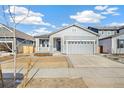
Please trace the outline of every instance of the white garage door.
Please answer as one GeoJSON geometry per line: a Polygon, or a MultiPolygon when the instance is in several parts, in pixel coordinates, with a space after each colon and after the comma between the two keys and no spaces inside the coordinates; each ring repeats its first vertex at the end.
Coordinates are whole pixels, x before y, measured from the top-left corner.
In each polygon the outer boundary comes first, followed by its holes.
{"type": "Polygon", "coordinates": [[[67,41],[67,54],[93,54],[94,52],[94,41],[67,41]]]}

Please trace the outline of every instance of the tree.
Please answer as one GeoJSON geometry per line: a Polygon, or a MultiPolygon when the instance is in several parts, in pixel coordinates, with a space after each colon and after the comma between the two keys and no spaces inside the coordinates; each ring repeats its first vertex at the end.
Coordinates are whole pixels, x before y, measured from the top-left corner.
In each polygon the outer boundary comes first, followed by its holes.
{"type": "MultiPolygon", "coordinates": [[[[13,37],[13,49],[11,49],[7,43],[7,39],[6,41],[7,38],[5,34],[3,32],[3,34],[5,38],[6,43],[5,41],[5,43],[8,49],[12,51],[14,58],[13,57],[14,61],[13,63],[14,69],[14,75],[13,73],[14,77],[14,81],[16,84],[16,61],[17,51],[17,47],[21,44],[17,45],[16,42],[16,29],[17,25],[18,25],[22,22],[28,17],[30,12],[30,7],[28,10],[25,16],[17,22],[16,20],[16,16],[15,12],[16,10],[15,5],[13,9],[14,13],[11,12],[10,7],[12,6],[7,5],[9,6],[2,6],[2,13],[3,11],[2,15],[3,13],[3,18],[5,21],[7,26],[10,27],[10,24],[14,25],[13,26],[13,33],[12,31],[13,37]],[[12,23],[11,23],[7,20],[8,16],[12,19],[12,23]],[[5,9],[6,8],[8,8],[8,13],[6,16],[5,9]]],[[[24,42],[26,41],[25,39],[24,42]]]]}

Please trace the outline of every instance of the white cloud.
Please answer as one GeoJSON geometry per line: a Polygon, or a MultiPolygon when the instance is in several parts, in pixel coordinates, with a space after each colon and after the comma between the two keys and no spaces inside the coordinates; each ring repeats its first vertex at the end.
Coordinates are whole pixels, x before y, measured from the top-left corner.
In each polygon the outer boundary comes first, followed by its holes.
{"type": "MultiPolygon", "coordinates": [[[[16,6],[10,6],[10,12],[13,14],[26,15],[28,12],[29,11],[29,16],[45,16],[43,14],[36,12],[30,11],[31,10],[24,7],[18,6],[20,7],[16,6]]],[[[8,8],[7,10],[5,10],[6,13],[10,13],[9,12],[8,8]]]]}
{"type": "Polygon", "coordinates": [[[107,25],[111,26],[124,26],[124,23],[113,22],[107,25]]]}
{"type": "Polygon", "coordinates": [[[56,28],[56,26],[49,23],[46,23],[47,26],[54,28],[56,28]]]}
{"type": "MultiPolygon", "coordinates": [[[[29,24],[38,25],[47,25],[48,27],[49,24],[44,22],[41,17],[31,16],[29,16],[26,18],[22,21],[21,20],[21,24],[26,24],[31,25],[29,24]]],[[[19,16],[15,16],[15,22],[17,23],[26,16],[24,15],[17,15],[19,16]]],[[[12,18],[10,18],[10,21],[13,22],[12,18]]]]}
{"type": "MultiPolygon", "coordinates": [[[[30,11],[26,8],[25,7],[17,6],[10,6],[10,12],[13,14],[15,14],[15,22],[17,23],[21,20],[28,14],[28,16],[20,23],[23,24],[27,24],[40,25],[44,25],[48,26],[52,24],[43,21],[43,17],[44,15],[38,12],[34,12],[30,10],[30,11]],[[29,11],[29,15],[28,13],[29,11]]],[[[5,10],[6,13],[10,13],[9,12],[8,8],[7,10],[5,10]]],[[[13,22],[12,18],[10,16],[10,21],[13,22]]]]}
{"type": "Polygon", "coordinates": [[[45,27],[42,28],[34,29],[31,34],[31,35],[36,36],[37,35],[41,35],[50,33],[51,32],[46,29],[48,28],[43,28],[45,27]]]}
{"type": "Polygon", "coordinates": [[[64,23],[63,22],[62,26],[68,26],[70,24],[64,23]]]}
{"type": "Polygon", "coordinates": [[[114,16],[117,15],[121,15],[117,12],[118,8],[117,7],[113,7],[105,6],[96,6],[95,9],[100,11],[104,11],[100,13],[105,15],[110,14],[114,16]]]}
{"type": "Polygon", "coordinates": [[[115,15],[119,15],[121,14],[117,13],[118,8],[116,7],[110,7],[112,8],[108,8],[103,12],[100,14],[110,14],[115,15]]]}
{"type": "Polygon", "coordinates": [[[56,26],[54,25],[52,25],[52,28],[56,28],[56,26]]]}
{"type": "Polygon", "coordinates": [[[71,15],[70,18],[76,20],[77,22],[84,23],[99,23],[101,20],[106,18],[106,17],[100,14],[93,12],[95,11],[90,10],[86,10],[86,11],[79,12],[78,11],[76,15],[71,15]]]}
{"type": "Polygon", "coordinates": [[[56,26],[51,24],[50,26],[53,28],[56,28],[56,26]]]}
{"type": "Polygon", "coordinates": [[[98,10],[102,11],[108,8],[107,4],[106,6],[96,6],[95,9],[98,10]]]}

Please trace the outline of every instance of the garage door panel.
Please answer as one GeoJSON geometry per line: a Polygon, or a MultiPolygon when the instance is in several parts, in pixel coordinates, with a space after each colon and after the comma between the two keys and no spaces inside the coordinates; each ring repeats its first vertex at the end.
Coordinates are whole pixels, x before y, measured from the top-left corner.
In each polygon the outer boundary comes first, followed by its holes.
{"type": "Polygon", "coordinates": [[[94,41],[69,41],[67,42],[68,46],[67,44],[68,49],[67,53],[70,54],[93,54],[94,52],[94,41]]]}

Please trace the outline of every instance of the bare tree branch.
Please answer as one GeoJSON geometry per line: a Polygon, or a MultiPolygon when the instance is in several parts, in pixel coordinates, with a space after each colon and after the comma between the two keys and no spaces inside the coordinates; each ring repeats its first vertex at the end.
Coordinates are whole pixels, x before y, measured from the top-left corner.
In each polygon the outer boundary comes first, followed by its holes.
{"type": "MultiPolygon", "coordinates": [[[[12,19],[12,20],[14,23],[15,25],[15,18],[12,14],[10,9],[10,5],[8,5],[8,10],[9,14],[12,19]]],[[[15,11],[15,6],[14,8],[14,13],[15,11]]]]}
{"type": "MultiPolygon", "coordinates": [[[[8,16],[10,16],[11,21],[12,19],[14,29],[12,30],[13,32],[13,49],[11,49],[7,43],[7,39],[5,33],[4,35],[5,39],[5,43],[8,49],[9,49],[13,52],[14,56],[13,60],[14,58],[14,80],[16,83],[16,51],[18,50],[16,50],[18,46],[17,47],[16,40],[16,26],[25,20],[28,16],[30,12],[30,10],[28,10],[27,15],[18,22],[16,24],[16,18],[15,7],[15,5],[13,10],[14,12],[13,14],[11,11],[10,6],[8,6],[8,11],[9,15],[8,16]]],[[[7,17],[6,18],[5,9],[3,5],[2,9],[3,7],[3,16],[7,24],[8,25],[9,25],[7,21],[7,17]]],[[[10,30],[9,29],[9,31],[10,31],[10,30]]],[[[23,42],[22,41],[22,43],[23,43],[23,42]]],[[[19,45],[20,45],[20,44],[19,43],[19,45]]]]}
{"type": "MultiPolygon", "coordinates": [[[[8,5],[8,11],[9,15],[14,23],[15,25],[14,29],[17,29],[15,27],[22,22],[29,16],[30,12],[30,6],[25,17],[21,19],[17,24],[15,20],[15,14],[13,17],[13,13],[12,15],[10,8],[10,5],[8,5]]],[[[9,26],[9,22],[7,21],[7,17],[5,13],[5,8],[6,7],[2,6],[3,13],[3,17],[7,25],[8,26],[9,26]]],[[[28,40],[25,40],[23,41],[16,46],[17,47],[23,43],[24,42],[28,40]]],[[[6,41],[8,40],[7,39],[4,33],[5,42],[6,41]]],[[[6,43],[6,44],[9,50],[10,50],[10,48],[7,44],[7,42],[6,43]]],[[[14,8],[14,13],[15,11],[15,6],[14,8]]],[[[8,28],[8,30],[9,30],[9,29],[8,28]]]]}
{"type": "Polygon", "coordinates": [[[29,8],[25,17],[23,18],[18,22],[15,24],[17,25],[24,21],[29,15],[30,11],[30,8],[29,8]]]}

